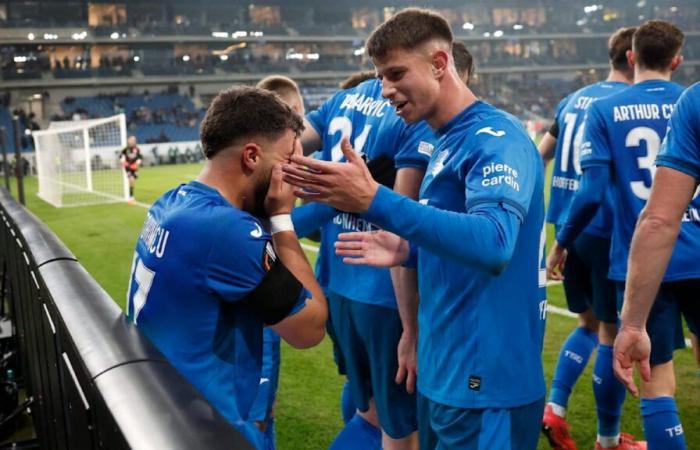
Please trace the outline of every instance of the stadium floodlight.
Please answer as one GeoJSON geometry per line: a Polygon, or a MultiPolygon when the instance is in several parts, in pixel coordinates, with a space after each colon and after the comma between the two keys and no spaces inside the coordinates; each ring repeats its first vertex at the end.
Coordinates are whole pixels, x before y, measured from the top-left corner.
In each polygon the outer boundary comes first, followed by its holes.
{"type": "Polygon", "coordinates": [[[60,207],[127,201],[129,197],[128,180],[119,159],[121,151],[126,145],[126,119],[124,113],[112,117],[79,121],[67,121],[51,122],[49,129],[33,132],[36,152],[36,165],[39,184],[38,196],[53,206],[60,207]]]}

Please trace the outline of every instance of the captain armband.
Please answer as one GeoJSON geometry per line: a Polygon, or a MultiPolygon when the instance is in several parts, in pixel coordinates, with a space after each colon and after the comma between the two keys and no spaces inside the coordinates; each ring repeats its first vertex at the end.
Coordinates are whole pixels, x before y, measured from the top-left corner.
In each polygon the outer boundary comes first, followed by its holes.
{"type": "Polygon", "coordinates": [[[274,325],[287,317],[297,304],[304,287],[278,258],[271,265],[268,271],[256,288],[252,291],[242,300],[240,304],[251,310],[265,325],[274,325]]]}

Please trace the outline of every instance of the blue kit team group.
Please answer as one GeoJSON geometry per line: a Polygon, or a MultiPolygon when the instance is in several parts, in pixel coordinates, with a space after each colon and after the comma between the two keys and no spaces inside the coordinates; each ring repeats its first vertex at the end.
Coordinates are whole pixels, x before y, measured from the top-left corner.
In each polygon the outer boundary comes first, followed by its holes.
{"type": "Polygon", "coordinates": [[[576,450],[567,414],[571,392],[596,349],[592,383],[597,415],[595,449],[686,449],[683,425],[675,401],[674,350],[685,347],[682,319],[695,334],[700,326],[700,203],[695,197],[700,175],[700,83],[687,89],[669,80],[682,61],[683,32],[668,22],[654,21],[616,31],[609,39],[610,70],[607,79],[581,88],[560,101],[552,127],[537,147],[518,119],[477,98],[468,87],[472,57],[459,50],[446,19],[432,11],[408,7],[379,26],[366,41],[366,52],[377,71],[343,88],[306,116],[296,83],[287,77],[269,77],[256,87],[234,87],[217,95],[202,122],[201,138],[206,160],[199,178],[167,192],[152,205],[136,245],[128,293],[127,315],[216,409],[257,449],[275,449],[275,408],[279,376],[281,339],[298,348],[314,346],[327,334],[332,338],[335,362],[346,383],[341,394],[344,423],[330,449],[536,449],[542,432],[553,449],[576,450]],[[547,280],[562,280],[570,312],[578,314],[579,324],[563,343],[548,393],[543,373],[542,350],[547,313],[547,280]],[[635,438],[619,428],[627,389],[640,398],[644,437],[635,438]],[[316,235],[320,242],[314,274],[297,239],[316,235]],[[550,163],[553,171],[548,209],[544,202],[545,170],[550,163]],[[555,239],[547,252],[545,223],[554,225],[555,239]],[[636,367],[641,373],[641,390],[631,375],[636,367]]]}

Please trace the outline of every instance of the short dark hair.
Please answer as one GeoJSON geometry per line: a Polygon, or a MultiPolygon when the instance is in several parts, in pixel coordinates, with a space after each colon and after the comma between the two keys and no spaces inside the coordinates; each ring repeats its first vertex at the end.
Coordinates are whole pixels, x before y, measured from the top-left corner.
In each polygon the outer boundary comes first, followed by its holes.
{"type": "Polygon", "coordinates": [[[672,60],[678,53],[684,42],[684,34],[679,28],[669,22],[658,20],[651,20],[638,27],[633,36],[632,48],[636,56],[636,64],[643,68],[664,71],[669,70],[672,60]]]}
{"type": "Polygon", "coordinates": [[[202,144],[204,156],[209,160],[218,153],[233,144],[237,139],[260,137],[274,140],[278,138],[287,130],[292,130],[298,135],[303,131],[303,120],[274,93],[262,89],[245,86],[236,86],[220,92],[214,99],[208,109],[200,127],[200,137],[202,144]]]}
{"type": "Polygon", "coordinates": [[[473,74],[474,70],[473,58],[465,44],[456,40],[452,45],[452,52],[456,69],[459,74],[467,74],[467,85],[473,74]]]}
{"type": "Polygon", "coordinates": [[[432,39],[442,39],[451,45],[453,41],[453,34],[449,25],[445,18],[435,11],[417,8],[407,8],[400,11],[378,26],[369,37],[366,44],[367,55],[371,58],[385,58],[390,51],[397,49],[410,50],[432,39]]]}
{"type": "Polygon", "coordinates": [[[281,96],[286,96],[290,94],[295,94],[300,95],[300,91],[296,82],[292,79],[286,76],[280,75],[273,75],[265,77],[256,84],[257,88],[263,89],[274,92],[281,96]]]}
{"type": "Polygon", "coordinates": [[[608,41],[608,52],[609,60],[614,70],[623,71],[629,70],[629,66],[627,58],[627,51],[632,49],[632,39],[637,27],[628,27],[626,28],[621,28],[611,35],[608,41]]]}
{"type": "Polygon", "coordinates": [[[340,83],[339,87],[342,89],[349,89],[355,87],[361,83],[367,80],[376,78],[376,71],[359,71],[352,74],[340,83]]]}

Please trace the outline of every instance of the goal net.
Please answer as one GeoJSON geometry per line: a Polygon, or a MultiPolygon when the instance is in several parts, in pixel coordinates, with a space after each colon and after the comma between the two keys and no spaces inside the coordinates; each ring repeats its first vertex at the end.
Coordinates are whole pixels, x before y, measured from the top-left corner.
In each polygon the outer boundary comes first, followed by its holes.
{"type": "Polygon", "coordinates": [[[120,114],[112,117],[79,121],[66,121],[52,122],[47,130],[33,132],[36,155],[36,165],[39,184],[38,196],[45,201],[57,207],[75,206],[122,201],[128,200],[128,180],[119,160],[120,152],[126,145],[126,122],[124,114],[120,114]]]}

